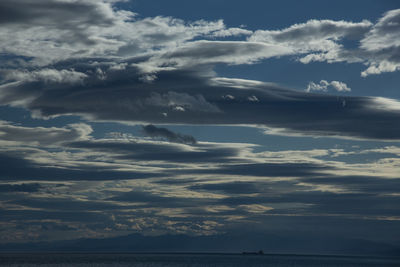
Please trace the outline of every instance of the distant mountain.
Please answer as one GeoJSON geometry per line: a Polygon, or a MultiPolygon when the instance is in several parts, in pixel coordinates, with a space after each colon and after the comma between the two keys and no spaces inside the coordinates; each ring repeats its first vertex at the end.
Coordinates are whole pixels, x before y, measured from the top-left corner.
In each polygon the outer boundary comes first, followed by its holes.
{"type": "Polygon", "coordinates": [[[324,254],[347,255],[357,255],[396,256],[400,255],[400,247],[389,244],[357,239],[314,238],[306,239],[304,237],[291,236],[248,234],[245,236],[238,234],[231,234],[204,236],[171,235],[151,236],[145,236],[138,234],[132,234],[124,236],[101,239],[83,239],[64,241],[31,243],[19,244],[4,244],[0,245],[0,252],[61,252],[169,252],[227,252],[240,253],[243,251],[256,251],[263,250],[266,254],[270,253],[295,254],[324,254]]]}

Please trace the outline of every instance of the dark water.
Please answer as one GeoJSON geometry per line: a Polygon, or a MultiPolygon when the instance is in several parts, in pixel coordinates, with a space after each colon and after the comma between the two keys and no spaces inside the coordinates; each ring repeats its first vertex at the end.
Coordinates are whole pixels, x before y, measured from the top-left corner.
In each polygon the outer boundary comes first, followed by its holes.
{"type": "Polygon", "coordinates": [[[0,266],[20,266],[24,267],[39,266],[76,266],[80,267],[95,266],[118,266],[153,267],[165,266],[174,267],[194,266],[197,267],[214,267],[221,266],[225,267],[254,266],[275,266],[279,267],[288,266],[303,266],[316,267],[325,266],[330,267],[343,266],[347,267],[374,266],[400,266],[400,259],[390,259],[367,257],[348,257],[326,256],[264,255],[207,254],[0,254],[0,266]]]}

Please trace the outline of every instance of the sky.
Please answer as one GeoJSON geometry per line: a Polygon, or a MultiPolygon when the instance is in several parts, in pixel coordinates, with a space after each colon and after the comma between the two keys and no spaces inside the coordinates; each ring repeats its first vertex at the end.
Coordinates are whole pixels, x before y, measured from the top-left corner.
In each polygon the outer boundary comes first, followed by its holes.
{"type": "Polygon", "coordinates": [[[168,251],[205,251],[232,252],[249,249],[265,249],[276,253],[391,254],[400,252],[400,87],[400,5],[398,1],[271,1],[95,0],[1,0],[0,8],[0,249],[56,249],[97,250],[96,244],[104,242],[103,250],[168,251]]]}

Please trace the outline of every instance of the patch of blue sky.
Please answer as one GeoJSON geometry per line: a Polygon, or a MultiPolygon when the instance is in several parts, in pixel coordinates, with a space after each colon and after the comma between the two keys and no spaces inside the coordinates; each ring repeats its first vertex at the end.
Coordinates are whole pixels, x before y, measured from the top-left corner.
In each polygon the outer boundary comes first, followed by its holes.
{"type": "Polygon", "coordinates": [[[246,0],[248,1],[236,0],[227,1],[225,0],[205,0],[201,1],[169,0],[170,1],[159,0],[149,1],[145,0],[137,0],[124,3],[118,3],[121,7],[130,9],[137,13],[142,17],[155,16],[170,16],[190,21],[199,20],[214,20],[223,19],[228,26],[233,27],[245,25],[248,30],[269,29],[281,29],[297,23],[301,23],[311,19],[326,19],[339,20],[360,21],[366,19],[375,21],[386,11],[392,9],[399,8],[399,2],[395,0],[384,0],[380,1],[374,0],[353,1],[343,0],[332,1],[328,0],[316,0],[294,1],[290,0],[272,1],[246,0]]]}

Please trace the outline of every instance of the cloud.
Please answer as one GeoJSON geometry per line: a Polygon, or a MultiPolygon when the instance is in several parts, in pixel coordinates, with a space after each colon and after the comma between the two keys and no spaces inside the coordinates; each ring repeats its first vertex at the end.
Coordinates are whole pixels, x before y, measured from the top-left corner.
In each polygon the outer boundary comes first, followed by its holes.
{"type": "Polygon", "coordinates": [[[394,72],[400,70],[400,44],[399,39],[400,37],[399,32],[400,26],[399,22],[400,16],[400,9],[397,9],[386,12],[360,42],[360,48],[364,51],[367,56],[367,60],[369,67],[360,74],[364,77],[374,74],[375,75],[387,72],[394,72]]]}
{"type": "Polygon", "coordinates": [[[399,30],[400,26],[399,22],[400,14],[400,8],[395,10],[391,10],[385,13],[372,28],[361,41],[361,48],[369,51],[373,51],[384,50],[391,47],[396,47],[400,46],[400,40],[399,42],[400,35],[399,30]]]}
{"type": "MultiPolygon", "coordinates": [[[[110,140],[99,140],[75,142],[71,142],[68,147],[77,149],[86,149],[92,152],[96,151],[102,153],[106,152],[114,156],[120,160],[124,159],[130,161],[134,159],[138,161],[162,161],[174,164],[183,163],[229,162],[234,161],[234,157],[238,155],[241,149],[245,149],[247,146],[239,144],[236,148],[234,144],[229,145],[208,143],[199,143],[201,142],[187,144],[144,140],[133,138],[129,139],[119,140],[108,139],[110,140]]],[[[190,137],[188,141],[191,141],[190,137]]]]}
{"type": "Polygon", "coordinates": [[[327,92],[329,87],[339,92],[349,92],[352,90],[345,83],[338,81],[333,81],[329,82],[325,80],[322,80],[318,83],[320,84],[317,84],[313,82],[309,82],[309,83],[306,90],[307,92],[318,91],[327,92]]]}
{"type": "Polygon", "coordinates": [[[0,167],[0,180],[6,181],[9,180],[15,180],[22,181],[22,180],[33,181],[94,181],[126,179],[135,179],[153,177],[158,177],[160,174],[148,171],[146,172],[138,170],[127,170],[115,171],[119,166],[108,166],[99,162],[95,163],[87,162],[80,165],[78,160],[74,165],[72,162],[64,162],[64,166],[63,166],[53,159],[40,158],[35,160],[31,159],[27,159],[17,153],[6,153],[2,152],[0,155],[0,160],[5,164],[0,167]]]}
{"type": "Polygon", "coordinates": [[[253,33],[252,31],[241,28],[227,28],[229,29],[218,30],[220,31],[215,31],[213,34],[213,36],[218,37],[226,37],[242,35],[250,35],[253,33]]]}
{"type": "Polygon", "coordinates": [[[24,183],[20,184],[0,184],[0,192],[6,193],[13,192],[25,192],[30,193],[39,191],[39,190],[41,187],[41,185],[37,183],[24,183]]]}
{"type": "MultiPolygon", "coordinates": [[[[187,70],[165,70],[157,72],[157,78],[150,83],[141,81],[142,73],[136,66],[127,66],[124,70],[112,69],[105,63],[99,63],[94,66],[84,62],[79,64],[74,61],[75,70],[87,74],[84,83],[72,84],[48,84],[44,81],[26,82],[11,82],[0,86],[0,104],[26,108],[32,112],[35,117],[44,118],[66,115],[79,115],[89,120],[93,120],[161,124],[200,124],[249,125],[283,129],[288,132],[295,132],[307,135],[345,137],[368,139],[393,140],[399,139],[396,123],[400,114],[389,106],[384,109],[378,107],[387,98],[359,97],[341,97],[313,94],[283,88],[275,84],[216,77],[206,68],[187,70]],[[97,72],[92,72],[99,68],[102,68],[104,77],[98,77],[97,72]],[[227,100],[222,97],[227,95],[235,98],[227,100]],[[266,114],[275,114],[267,117],[266,114]]],[[[335,89],[347,90],[347,85],[333,81],[328,84],[335,89]]]]}
{"type": "Polygon", "coordinates": [[[298,55],[302,57],[298,60],[306,64],[315,61],[320,61],[337,62],[341,61],[358,62],[363,60],[356,55],[349,54],[345,57],[342,53],[344,46],[340,43],[342,39],[356,40],[362,38],[371,28],[373,24],[366,20],[357,23],[344,21],[320,20],[310,20],[305,23],[295,24],[287,28],[280,30],[261,30],[255,31],[253,35],[248,38],[249,41],[259,42],[286,47],[292,50],[292,55],[298,55]]]}
{"type": "MultiPolygon", "coordinates": [[[[302,218],[319,217],[311,223],[315,225],[328,218],[333,218],[342,224],[348,220],[383,221],[396,220],[400,215],[394,204],[398,197],[395,191],[398,181],[397,162],[388,157],[386,161],[377,161],[373,163],[356,164],[334,161],[330,150],[278,151],[258,151],[259,147],[249,144],[212,143],[200,142],[190,145],[115,134],[106,138],[94,138],[57,143],[58,147],[54,149],[52,142],[36,147],[26,147],[24,143],[30,143],[16,137],[19,143],[11,147],[2,146],[0,155],[1,191],[0,201],[2,232],[16,233],[17,229],[22,229],[26,232],[34,231],[38,236],[32,240],[66,239],[65,234],[68,230],[68,238],[101,237],[120,235],[130,232],[139,232],[147,234],[178,233],[193,235],[207,235],[225,231],[229,228],[237,229],[247,223],[251,226],[268,223],[275,218],[302,218]],[[52,224],[47,222],[29,222],[42,219],[55,220],[52,224]],[[362,171],[362,175],[348,175],[362,171]]],[[[386,147],[375,151],[390,151],[397,154],[397,147],[386,147]]],[[[48,127],[41,132],[56,132],[60,129],[48,127]]],[[[22,127],[19,131],[31,132],[31,127],[22,127]]],[[[13,240],[21,240],[20,235],[13,235],[13,240]]],[[[282,224],[274,224],[270,227],[277,227],[282,224]]],[[[246,97],[240,98],[247,104],[246,97]]]]}
{"type": "Polygon", "coordinates": [[[217,106],[213,105],[205,100],[203,96],[200,94],[193,96],[186,93],[179,93],[172,91],[164,94],[154,93],[149,97],[145,99],[143,104],[153,106],[169,108],[175,111],[180,111],[184,112],[186,110],[192,111],[196,111],[208,113],[209,112],[211,113],[220,112],[217,106]]]}
{"type": "Polygon", "coordinates": [[[112,9],[111,11],[108,4],[102,1],[67,1],[47,0],[39,2],[34,2],[27,0],[17,0],[13,1],[9,0],[5,0],[0,4],[1,16],[0,24],[14,25],[15,24],[27,24],[46,25],[59,19],[58,26],[64,25],[72,27],[73,26],[78,28],[79,24],[94,24],[109,25],[113,23],[112,9]],[[79,16],[79,15],[87,14],[83,17],[79,16]]]}
{"type": "MultiPolygon", "coordinates": [[[[115,1],[55,1],[4,0],[0,4],[0,55],[4,67],[0,73],[0,106],[26,108],[36,119],[76,115],[87,121],[58,127],[30,127],[6,121],[0,121],[0,175],[1,243],[6,238],[40,240],[110,236],[139,231],[151,235],[169,232],[196,235],[206,235],[229,229],[246,229],[261,225],[267,229],[302,227],[310,232],[328,220],[336,227],[355,220],[364,224],[375,222],[367,229],[375,229],[378,221],[392,222],[399,219],[397,186],[399,161],[396,147],[365,150],[360,155],[380,153],[382,157],[366,162],[353,163],[341,161],[344,150],[261,151],[263,147],[250,144],[204,142],[154,125],[182,124],[191,125],[244,125],[268,129],[272,133],[398,141],[400,137],[398,100],[379,97],[347,97],[292,90],[272,83],[250,80],[220,77],[213,71],[216,64],[253,64],[265,59],[291,56],[306,64],[313,61],[363,63],[367,66],[363,76],[398,70],[398,10],[388,11],[377,23],[324,20],[312,20],[283,29],[250,31],[243,28],[228,28],[221,20],[188,22],[170,17],[141,18],[132,12],[118,9],[115,1]],[[149,138],[136,137],[122,133],[110,134],[103,138],[92,132],[91,122],[111,122],[148,125],[142,129],[149,138]],[[348,49],[346,40],[356,41],[357,47],[348,49]]],[[[309,84],[309,91],[335,90],[342,92],[351,90],[343,81],[324,81],[309,84]]],[[[380,230],[393,237],[394,225],[390,230],[380,230]]]]}
{"type": "MultiPolygon", "coordinates": [[[[100,57],[118,58],[123,57],[128,58],[132,56],[149,54],[154,56],[183,45],[187,42],[196,38],[202,39],[251,34],[248,30],[237,28],[227,28],[222,20],[212,21],[199,20],[189,23],[176,18],[159,16],[155,17],[138,19],[133,12],[116,8],[117,1],[96,1],[90,0],[78,1],[46,0],[39,3],[25,0],[9,1],[2,1],[1,8],[3,16],[0,22],[0,52],[20,57],[19,62],[29,66],[42,66],[63,60],[74,58],[100,57]]],[[[5,65],[18,62],[9,59],[5,61],[5,65]]]]}
{"type": "Polygon", "coordinates": [[[142,126],[142,129],[145,135],[152,137],[159,137],[164,138],[171,142],[174,142],[188,144],[194,144],[196,143],[196,139],[192,136],[188,135],[184,135],[177,133],[175,133],[165,128],[159,128],[153,125],[145,125],[147,126],[142,126]]]}
{"type": "Polygon", "coordinates": [[[259,183],[257,182],[228,182],[226,183],[211,183],[197,184],[190,186],[190,189],[196,191],[200,190],[217,191],[223,192],[229,194],[252,194],[262,192],[263,190],[259,183]]]}
{"type": "MultiPolygon", "coordinates": [[[[65,115],[77,115],[93,121],[115,121],[129,123],[162,124],[206,124],[247,125],[266,127],[282,132],[316,136],[331,136],[349,138],[392,140],[398,139],[395,123],[399,115],[396,109],[379,108],[383,98],[323,96],[298,92],[274,84],[248,80],[219,77],[213,71],[214,64],[252,64],[263,59],[287,55],[302,56],[300,60],[306,63],[316,59],[331,62],[341,61],[366,63],[370,68],[391,68],[394,59],[387,58],[382,49],[373,50],[371,42],[394,32],[391,27],[397,16],[397,11],[389,11],[375,24],[368,21],[354,22],[323,20],[312,20],[280,30],[257,30],[244,41],[217,40],[217,36],[226,30],[232,34],[249,33],[228,28],[220,21],[197,21],[189,23],[169,17],[137,18],[133,13],[116,9],[111,2],[94,1],[68,2],[47,0],[52,8],[46,9],[44,4],[32,3],[31,11],[24,11],[11,22],[18,44],[2,43],[4,53],[21,57],[22,63],[7,66],[1,71],[0,104],[30,109],[34,118],[49,118],[65,115]],[[81,6],[94,9],[89,17],[82,16],[75,24],[63,26],[59,19],[49,31],[55,30],[50,37],[41,27],[53,20],[63,7],[69,10],[64,16],[72,16],[72,10],[81,6]],[[94,44],[71,42],[64,35],[71,32],[76,33],[80,25],[86,25],[84,33],[88,40],[95,40],[94,44]],[[360,40],[362,45],[352,52],[341,43],[343,39],[360,40]],[[24,31],[41,32],[31,38],[31,34],[24,31]],[[42,21],[42,15],[48,13],[48,17],[42,21]],[[53,64],[44,63],[48,58],[53,64]],[[31,18],[26,12],[34,12],[31,18]],[[13,52],[6,49],[18,49],[13,52]]],[[[325,91],[330,88],[340,92],[350,91],[350,87],[343,82],[322,80],[319,84],[311,81],[306,91],[325,91]]],[[[16,8],[6,1],[3,8],[15,13],[16,8]]],[[[396,41],[388,42],[390,49],[395,49],[396,41]]],[[[27,3],[19,0],[14,6],[27,3]]],[[[2,31],[10,30],[0,24],[2,31]]]]}
{"type": "Polygon", "coordinates": [[[308,177],[319,176],[319,172],[325,170],[329,170],[329,167],[317,164],[307,163],[248,163],[250,164],[245,164],[225,165],[218,168],[210,168],[202,170],[194,170],[194,172],[199,173],[211,173],[222,174],[237,175],[248,176],[271,177],[302,177],[306,176],[308,177]]]}
{"type": "MultiPolygon", "coordinates": [[[[304,50],[304,45],[313,44],[313,41],[316,41],[315,45],[325,40],[337,40],[344,37],[354,39],[360,38],[371,29],[372,23],[366,20],[357,23],[344,21],[322,20],[310,20],[305,23],[295,24],[285,29],[272,31],[270,30],[261,30],[255,31],[253,35],[248,40],[253,41],[271,43],[281,43],[293,46],[296,41],[300,43],[299,50],[304,50]]],[[[322,50],[324,48],[318,48],[322,50]]]]}
{"type": "Polygon", "coordinates": [[[87,124],[83,123],[79,123],[71,124],[65,127],[60,128],[54,127],[47,128],[43,127],[27,127],[16,125],[6,121],[0,121],[0,133],[1,141],[5,146],[7,142],[11,144],[16,143],[21,143],[25,145],[56,145],[65,142],[69,142],[81,140],[85,140],[89,139],[92,132],[92,128],[87,124]]]}
{"type": "Polygon", "coordinates": [[[0,39],[2,44],[0,47],[0,51],[4,53],[27,57],[26,62],[42,65],[71,57],[76,53],[81,55],[96,53],[102,51],[115,51],[121,42],[117,40],[112,40],[106,37],[104,31],[117,25],[121,25],[123,21],[131,18],[134,14],[127,11],[114,11],[111,2],[86,0],[82,1],[68,1],[48,0],[37,2],[23,0],[11,1],[6,0],[1,3],[0,39]]]}
{"type": "Polygon", "coordinates": [[[304,23],[295,24],[283,30],[257,30],[253,32],[243,28],[227,28],[222,20],[212,21],[201,20],[188,23],[179,19],[163,16],[140,18],[130,11],[118,9],[115,4],[119,1],[94,1],[90,0],[78,1],[44,0],[39,3],[24,0],[12,1],[7,0],[2,3],[3,18],[0,22],[0,51],[6,55],[4,66],[22,66],[26,67],[39,66],[49,68],[48,64],[75,58],[107,58],[112,61],[134,57],[148,57],[146,61],[140,64],[141,70],[148,73],[143,78],[154,77],[153,73],[159,69],[184,68],[195,65],[224,63],[229,64],[252,64],[268,58],[284,56],[296,56],[303,64],[315,61],[363,63],[369,67],[361,74],[365,76],[388,71],[396,71],[398,63],[398,47],[396,25],[398,10],[390,10],[375,24],[365,20],[358,22],[323,20],[310,20],[304,23]],[[344,39],[360,41],[360,46],[355,49],[348,49],[343,41],[344,39]],[[249,36],[244,40],[232,41],[218,39],[229,36],[249,36]]]}
{"type": "Polygon", "coordinates": [[[385,72],[392,72],[400,70],[399,59],[399,51],[400,47],[398,29],[398,20],[400,9],[387,11],[375,24],[365,20],[357,23],[344,21],[320,20],[310,20],[305,23],[295,24],[287,28],[280,30],[257,30],[247,39],[252,42],[262,42],[268,44],[284,46],[292,50],[290,54],[300,56],[299,61],[306,64],[314,61],[318,61],[331,63],[336,62],[344,62],[353,63],[358,62],[363,63],[369,67],[360,73],[363,78],[373,74],[379,74],[385,72]],[[355,40],[360,44],[355,48],[348,48],[342,39],[355,40]]]}
{"type": "Polygon", "coordinates": [[[73,84],[82,82],[87,76],[86,74],[74,71],[75,70],[60,70],[44,68],[38,71],[33,71],[13,70],[3,71],[5,80],[12,80],[22,82],[30,82],[41,81],[45,83],[58,83],[73,84]]]}
{"type": "Polygon", "coordinates": [[[150,63],[156,67],[169,64],[175,67],[189,67],[193,65],[224,63],[231,64],[252,64],[264,59],[291,54],[292,50],[284,46],[269,44],[258,42],[232,41],[209,41],[203,40],[201,41],[195,41],[181,46],[158,57],[158,56],[153,57],[150,63]]]}

